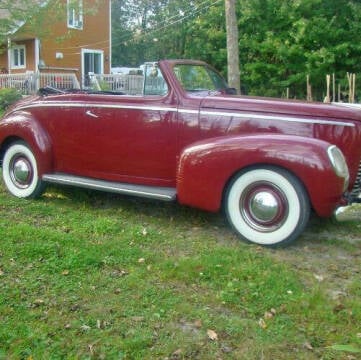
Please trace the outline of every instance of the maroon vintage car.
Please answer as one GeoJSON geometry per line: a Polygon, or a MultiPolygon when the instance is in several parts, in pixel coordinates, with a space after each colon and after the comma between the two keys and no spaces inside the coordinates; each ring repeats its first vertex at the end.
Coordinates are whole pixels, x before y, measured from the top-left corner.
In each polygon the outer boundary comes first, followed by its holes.
{"type": "Polygon", "coordinates": [[[286,244],[298,237],[307,224],[311,210],[322,217],[330,217],[338,206],[353,202],[359,195],[359,171],[361,152],[361,111],[345,104],[323,104],[236,96],[217,72],[203,62],[187,60],[165,60],[144,65],[141,90],[133,95],[119,92],[65,91],[49,88],[42,89],[38,96],[27,98],[8,111],[0,122],[0,140],[3,180],[9,192],[18,197],[32,198],[40,195],[48,182],[77,186],[171,201],[214,212],[224,209],[229,222],[241,238],[260,245],[274,246],[286,244]]]}

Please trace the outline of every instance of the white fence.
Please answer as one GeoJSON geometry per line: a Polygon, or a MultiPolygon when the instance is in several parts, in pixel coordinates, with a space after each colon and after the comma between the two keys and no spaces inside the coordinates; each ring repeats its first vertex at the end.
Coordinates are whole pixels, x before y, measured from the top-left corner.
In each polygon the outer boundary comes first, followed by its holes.
{"type": "Polygon", "coordinates": [[[104,74],[95,74],[90,77],[91,88],[92,87],[98,90],[107,90],[121,92],[128,95],[163,95],[167,93],[167,86],[163,78],[159,76],[154,77],[141,75],[113,74],[106,75],[104,74]]]}
{"type": "Polygon", "coordinates": [[[0,88],[14,88],[18,90],[24,95],[30,95],[36,93],[38,89],[42,87],[49,86],[55,87],[61,89],[70,89],[74,88],[79,89],[80,85],[75,75],[76,74],[54,73],[27,73],[23,74],[0,74],[0,88]]]}
{"type": "Polygon", "coordinates": [[[98,90],[107,90],[120,92],[124,93],[128,95],[142,95],[144,86],[144,76],[142,75],[111,74],[95,74],[90,77],[90,86],[98,90]]]}
{"type": "Polygon", "coordinates": [[[145,76],[141,75],[111,74],[89,74],[83,82],[81,87],[75,75],[76,74],[56,73],[26,73],[24,74],[0,74],[0,88],[15,88],[24,95],[28,95],[35,94],[39,88],[49,86],[63,90],[72,89],[78,89],[83,88],[88,89],[120,92],[129,95],[162,95],[167,93],[167,87],[163,77],[147,77],[145,82],[145,76]]]}

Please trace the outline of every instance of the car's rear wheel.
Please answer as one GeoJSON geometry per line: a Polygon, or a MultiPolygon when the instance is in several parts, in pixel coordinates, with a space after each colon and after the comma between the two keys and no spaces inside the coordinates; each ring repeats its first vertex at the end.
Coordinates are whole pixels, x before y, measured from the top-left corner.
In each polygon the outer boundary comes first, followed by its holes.
{"type": "Polygon", "coordinates": [[[276,167],[267,166],[260,168],[253,168],[240,172],[231,182],[225,194],[225,210],[228,220],[240,237],[250,242],[266,246],[278,246],[288,244],[297,238],[304,229],[307,224],[310,213],[310,205],[307,193],[303,185],[297,177],[285,170],[276,167]]]}
{"type": "Polygon", "coordinates": [[[44,182],[39,178],[37,161],[33,152],[25,142],[20,141],[12,143],[6,150],[3,159],[2,170],[3,180],[9,192],[15,196],[21,198],[34,198],[40,196],[44,189],[44,182]]]}

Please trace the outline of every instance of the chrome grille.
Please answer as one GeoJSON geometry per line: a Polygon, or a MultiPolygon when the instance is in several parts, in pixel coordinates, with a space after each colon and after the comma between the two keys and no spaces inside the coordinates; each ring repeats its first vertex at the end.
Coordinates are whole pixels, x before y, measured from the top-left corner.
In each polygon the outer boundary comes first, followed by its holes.
{"type": "Polygon", "coordinates": [[[360,164],[357,175],[356,180],[354,184],[353,188],[350,193],[351,200],[352,199],[358,199],[361,194],[361,162],[360,164]]]}

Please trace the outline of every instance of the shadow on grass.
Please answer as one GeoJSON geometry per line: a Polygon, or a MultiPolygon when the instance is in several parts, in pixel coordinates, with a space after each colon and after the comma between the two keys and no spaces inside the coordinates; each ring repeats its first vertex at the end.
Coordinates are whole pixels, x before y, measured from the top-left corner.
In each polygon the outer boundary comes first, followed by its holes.
{"type": "MultiPolygon", "coordinates": [[[[42,198],[51,201],[71,203],[73,207],[80,208],[85,207],[91,209],[109,211],[122,209],[131,215],[145,221],[148,217],[157,218],[160,222],[175,221],[180,228],[191,230],[201,230],[205,232],[211,231],[213,235],[225,242],[247,244],[240,240],[231,229],[222,211],[215,213],[211,213],[181,205],[176,202],[165,202],[143,198],[85,189],[64,186],[50,185],[42,198]]],[[[304,232],[289,248],[294,248],[298,249],[308,246],[319,246],[335,244],[346,246],[351,243],[360,243],[361,239],[361,226],[357,220],[338,223],[334,218],[324,219],[312,213],[309,223],[304,232]],[[345,239],[349,241],[344,245],[345,239]]]]}

